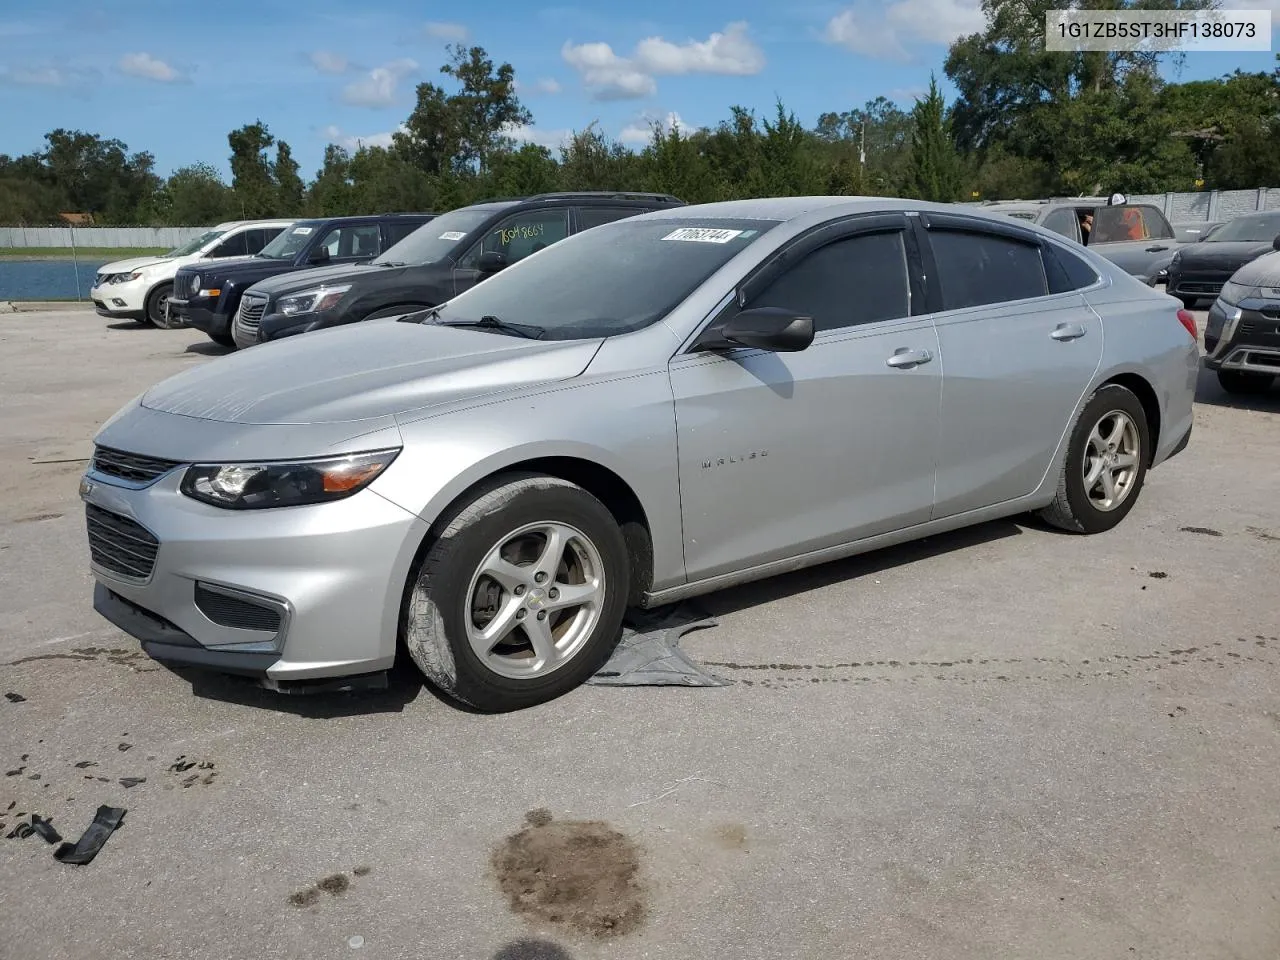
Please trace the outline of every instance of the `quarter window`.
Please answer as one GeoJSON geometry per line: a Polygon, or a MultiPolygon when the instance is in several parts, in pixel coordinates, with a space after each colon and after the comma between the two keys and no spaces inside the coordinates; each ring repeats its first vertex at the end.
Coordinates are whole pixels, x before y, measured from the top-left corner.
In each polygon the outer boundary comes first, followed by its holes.
{"type": "Polygon", "coordinates": [[[749,307],[771,306],[787,308],[813,317],[815,332],[903,317],[910,315],[909,281],[906,254],[902,230],[857,235],[834,241],[810,253],[780,276],[750,302],[749,307]]]}
{"type": "Polygon", "coordinates": [[[581,208],[578,213],[579,227],[581,231],[606,223],[647,212],[643,209],[624,207],[602,207],[598,208],[581,208]]]}
{"type": "Polygon", "coordinates": [[[930,231],[930,238],[935,260],[944,309],[951,310],[1044,296],[1049,292],[1039,246],[1010,238],[985,233],[943,229],[930,231]]]}
{"type": "Polygon", "coordinates": [[[477,268],[480,255],[487,252],[497,252],[503,254],[508,264],[514,263],[552,244],[564,239],[568,235],[567,208],[559,208],[527,212],[508,218],[495,227],[465,256],[460,265],[469,268],[477,268]]]}
{"type": "Polygon", "coordinates": [[[1043,249],[1044,263],[1050,293],[1064,293],[1090,286],[1098,280],[1098,276],[1094,268],[1075,255],[1054,245],[1046,244],[1043,249]]]}

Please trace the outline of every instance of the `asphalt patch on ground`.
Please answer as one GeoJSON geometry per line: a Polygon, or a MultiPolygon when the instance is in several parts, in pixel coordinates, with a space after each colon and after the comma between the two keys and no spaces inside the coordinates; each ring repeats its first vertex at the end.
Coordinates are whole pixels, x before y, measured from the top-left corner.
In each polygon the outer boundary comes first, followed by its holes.
{"type": "Polygon", "coordinates": [[[493,852],[491,863],[499,885],[513,911],[528,918],[559,925],[579,934],[599,939],[622,936],[639,928],[645,917],[645,893],[639,881],[640,851],[634,842],[602,821],[554,820],[547,810],[535,810],[526,815],[526,828],[506,838],[493,852]]]}

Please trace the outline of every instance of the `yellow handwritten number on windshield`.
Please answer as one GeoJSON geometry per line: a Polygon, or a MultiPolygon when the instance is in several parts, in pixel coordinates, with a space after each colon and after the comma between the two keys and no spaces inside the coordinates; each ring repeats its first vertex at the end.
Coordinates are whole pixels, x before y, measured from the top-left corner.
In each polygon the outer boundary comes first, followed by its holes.
{"type": "Polygon", "coordinates": [[[501,244],[506,245],[518,238],[523,239],[531,239],[543,235],[545,231],[545,224],[527,224],[504,228],[499,231],[501,244]]]}

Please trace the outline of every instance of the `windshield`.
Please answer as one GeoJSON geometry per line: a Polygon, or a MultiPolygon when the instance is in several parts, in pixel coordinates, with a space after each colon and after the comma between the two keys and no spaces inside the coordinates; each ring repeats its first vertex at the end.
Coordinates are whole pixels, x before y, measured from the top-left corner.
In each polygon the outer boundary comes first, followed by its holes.
{"type": "Polygon", "coordinates": [[[483,323],[496,333],[505,332],[486,317],[525,328],[528,334],[549,341],[617,336],[647,327],[667,315],[713,273],[777,223],[769,220],[660,219],[649,221],[637,218],[601,225],[550,246],[451,299],[429,316],[441,324],[483,323]]]}
{"type": "Polygon", "coordinates": [[[309,242],[316,226],[315,222],[305,222],[296,224],[280,233],[259,252],[257,256],[266,258],[282,260],[292,260],[309,242]]]}
{"type": "Polygon", "coordinates": [[[1280,214],[1271,216],[1244,216],[1233,220],[1219,226],[1206,238],[1205,242],[1272,242],[1280,233],[1280,214]]]}
{"type": "Polygon", "coordinates": [[[419,265],[436,262],[449,256],[470,233],[494,214],[494,209],[478,210],[464,208],[438,216],[405,237],[372,261],[374,265],[391,264],[419,265]]]}
{"type": "Polygon", "coordinates": [[[186,243],[169,251],[163,257],[178,257],[191,255],[215,239],[223,235],[226,231],[216,230],[210,230],[190,240],[186,243]]]}

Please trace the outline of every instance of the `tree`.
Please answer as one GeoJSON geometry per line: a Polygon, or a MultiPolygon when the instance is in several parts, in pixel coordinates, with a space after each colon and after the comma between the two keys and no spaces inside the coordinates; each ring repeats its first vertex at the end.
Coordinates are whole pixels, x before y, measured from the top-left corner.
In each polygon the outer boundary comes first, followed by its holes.
{"type": "Polygon", "coordinates": [[[490,159],[488,182],[493,194],[501,196],[529,195],[559,190],[561,185],[561,170],[550,150],[543,146],[527,143],[517,150],[497,153],[490,159]]]}
{"type": "Polygon", "coordinates": [[[100,223],[135,223],[140,209],[161,185],[153,171],[154,158],[147,152],[129,154],[127,145],[117,139],[105,140],[99,135],[59,128],[45,135],[47,148],[36,157],[43,181],[56,186],[68,211],[91,213],[100,223]]]}
{"type": "Polygon", "coordinates": [[[952,202],[961,199],[961,161],[952,141],[943,98],[935,78],[931,75],[929,93],[923,98],[918,99],[912,112],[913,128],[908,182],[911,194],[917,198],[931,201],[952,202]]]}
{"type": "Polygon", "coordinates": [[[351,181],[351,159],[349,153],[342,147],[336,144],[327,144],[323,164],[309,188],[306,203],[307,213],[312,216],[335,216],[344,214],[353,208],[353,185],[351,181]]]}
{"type": "Polygon", "coordinates": [[[238,212],[235,197],[216,169],[206,163],[198,163],[177,170],[169,178],[162,192],[163,200],[158,211],[161,218],[170,224],[187,226],[214,223],[236,216],[238,212]]]}
{"type": "Polygon", "coordinates": [[[393,135],[394,147],[400,155],[426,173],[438,177],[450,173],[481,173],[497,154],[511,149],[510,131],[514,128],[531,124],[532,116],[515,93],[513,67],[508,62],[496,67],[482,48],[450,45],[451,61],[440,68],[441,73],[453,78],[461,89],[449,95],[439,86],[429,83],[418,84],[416,106],[401,130],[393,135]]]}
{"type": "Polygon", "coordinates": [[[636,156],[623,145],[611,140],[597,128],[597,121],[592,121],[585,129],[572,135],[568,143],[561,148],[560,172],[562,187],[567,190],[625,190],[638,168],[636,156]]]}
{"type": "Polygon", "coordinates": [[[280,140],[277,144],[276,158],[272,166],[272,173],[276,188],[277,199],[275,215],[283,217],[295,216],[301,213],[304,201],[305,185],[299,173],[299,165],[292,157],[291,150],[287,142],[280,140]]]}
{"type": "Polygon", "coordinates": [[[278,201],[278,193],[267,151],[275,142],[266,125],[259,120],[228,133],[233,188],[243,219],[267,218],[275,214],[278,201]]]}

